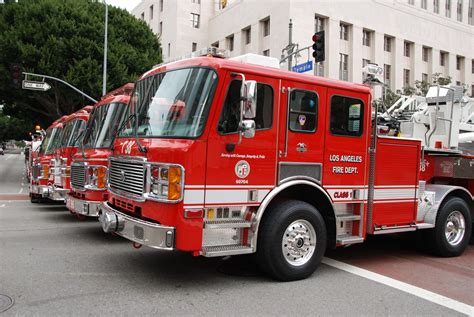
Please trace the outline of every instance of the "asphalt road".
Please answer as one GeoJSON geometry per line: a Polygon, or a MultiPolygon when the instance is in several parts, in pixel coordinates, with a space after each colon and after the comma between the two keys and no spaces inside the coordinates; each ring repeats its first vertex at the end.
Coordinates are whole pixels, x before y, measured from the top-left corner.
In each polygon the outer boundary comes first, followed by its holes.
{"type": "MultiPolygon", "coordinates": [[[[463,314],[406,292],[330,266],[322,264],[314,275],[306,280],[286,283],[276,282],[259,273],[248,257],[242,258],[221,259],[194,257],[186,253],[158,251],[144,247],[138,250],[133,249],[130,243],[122,238],[104,234],[96,220],[80,221],[68,213],[64,205],[52,204],[32,204],[26,200],[0,200],[0,293],[12,297],[16,303],[2,315],[6,316],[27,315],[53,316],[74,315],[277,315],[396,315],[455,316],[463,314]]],[[[17,192],[21,189],[22,156],[10,158],[0,158],[0,193],[17,192]]]]}

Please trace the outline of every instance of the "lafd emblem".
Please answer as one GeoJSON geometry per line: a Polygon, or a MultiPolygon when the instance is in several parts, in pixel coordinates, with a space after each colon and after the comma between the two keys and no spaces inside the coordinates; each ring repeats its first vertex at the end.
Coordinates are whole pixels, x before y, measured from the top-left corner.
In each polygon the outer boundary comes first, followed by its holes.
{"type": "Polygon", "coordinates": [[[250,166],[248,162],[243,160],[242,160],[238,162],[235,167],[235,174],[240,178],[245,178],[249,175],[250,171],[250,166]]]}

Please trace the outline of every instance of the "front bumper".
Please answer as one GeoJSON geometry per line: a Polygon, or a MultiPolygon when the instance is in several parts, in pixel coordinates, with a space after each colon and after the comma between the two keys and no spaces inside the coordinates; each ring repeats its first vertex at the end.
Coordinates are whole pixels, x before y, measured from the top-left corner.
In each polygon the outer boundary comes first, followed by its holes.
{"type": "Polygon", "coordinates": [[[44,198],[48,198],[49,196],[49,186],[45,185],[30,185],[30,193],[33,194],[40,195],[44,198]]]}
{"type": "Polygon", "coordinates": [[[91,217],[99,217],[100,212],[102,204],[102,202],[100,201],[87,201],[75,198],[70,195],[68,195],[66,199],[66,205],[69,210],[77,214],[78,214],[91,217]]]}
{"type": "Polygon", "coordinates": [[[109,206],[108,202],[104,202],[102,206],[102,211],[99,220],[104,231],[109,233],[113,232],[131,241],[157,249],[166,250],[173,250],[175,242],[175,228],[154,223],[135,218],[120,212],[109,206]]]}
{"type": "Polygon", "coordinates": [[[67,196],[67,193],[71,190],[50,186],[49,189],[49,194],[48,198],[54,201],[65,201],[67,196]]]}

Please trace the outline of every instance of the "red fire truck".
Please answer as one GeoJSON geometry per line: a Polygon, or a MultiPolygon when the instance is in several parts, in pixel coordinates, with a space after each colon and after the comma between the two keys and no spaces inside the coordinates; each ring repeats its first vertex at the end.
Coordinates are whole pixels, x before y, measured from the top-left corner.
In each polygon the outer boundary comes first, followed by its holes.
{"type": "Polygon", "coordinates": [[[83,143],[78,152],[74,155],[71,167],[71,190],[68,195],[66,205],[71,212],[79,217],[87,216],[94,217],[98,217],[100,208],[103,202],[107,200],[108,194],[106,186],[106,178],[108,157],[112,154],[111,147],[117,130],[129,101],[129,96],[133,88],[133,84],[129,83],[105,95],[94,107],[93,113],[91,115],[83,143]]]}
{"type": "Polygon", "coordinates": [[[51,178],[50,199],[57,201],[64,201],[65,203],[67,193],[71,190],[70,181],[70,169],[73,155],[77,152],[79,143],[80,143],[88,121],[91,112],[93,108],[92,106],[87,106],[66,117],[68,118],[63,123],[64,128],[61,135],[60,147],[56,151],[55,159],[51,161],[51,178]]]}
{"type": "Polygon", "coordinates": [[[363,242],[367,236],[425,229],[427,242],[440,256],[455,256],[461,254],[468,244],[472,226],[474,182],[472,173],[473,155],[446,149],[423,149],[419,139],[379,136],[373,118],[371,89],[367,86],[284,71],[258,64],[266,63],[262,58],[250,56],[232,60],[206,56],[178,61],[153,68],[137,81],[129,109],[131,113],[118,134],[109,163],[108,201],[103,204],[100,219],[104,232],[113,232],[140,245],[165,250],[181,250],[208,257],[255,253],[260,267],[272,277],[281,280],[295,280],[307,277],[317,268],[327,247],[340,247],[363,242]],[[436,166],[444,164],[448,167],[439,171],[436,166]]]}
{"type": "Polygon", "coordinates": [[[30,193],[31,203],[41,202],[44,198],[48,198],[49,194],[49,186],[48,186],[50,175],[50,162],[54,157],[55,150],[58,148],[60,142],[61,132],[63,128],[63,123],[67,116],[63,116],[51,124],[51,126],[47,129],[41,144],[38,149],[37,152],[32,154],[32,161],[30,183],[30,193]]]}

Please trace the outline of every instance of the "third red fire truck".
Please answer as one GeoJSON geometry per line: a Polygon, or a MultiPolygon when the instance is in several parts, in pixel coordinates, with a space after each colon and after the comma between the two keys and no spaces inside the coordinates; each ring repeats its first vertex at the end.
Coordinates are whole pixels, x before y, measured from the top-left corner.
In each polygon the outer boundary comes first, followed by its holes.
{"type": "Polygon", "coordinates": [[[378,135],[373,115],[371,89],[367,86],[284,71],[263,65],[272,65],[272,59],[249,55],[232,60],[210,56],[191,58],[156,67],[143,75],[136,84],[129,109],[130,113],[114,144],[114,150],[109,162],[109,198],[102,208],[100,219],[104,232],[113,232],[138,244],[164,250],[181,250],[208,257],[255,253],[260,267],[272,277],[282,280],[293,280],[307,277],[317,268],[327,247],[340,247],[363,242],[367,236],[424,229],[427,244],[440,256],[455,256],[462,253],[469,241],[473,216],[473,154],[449,148],[437,141],[434,148],[418,139],[378,135]]]}

